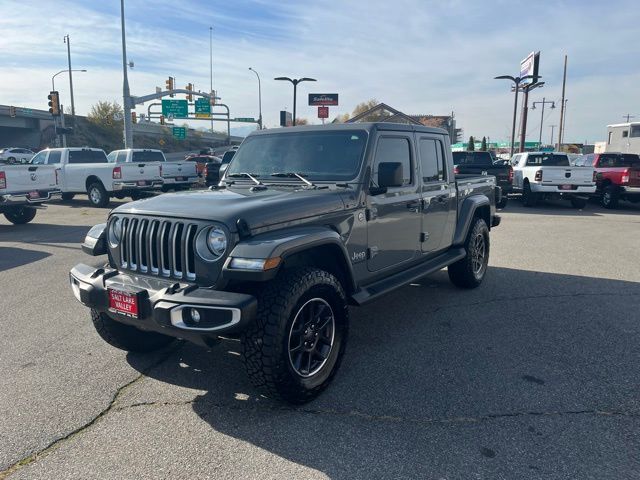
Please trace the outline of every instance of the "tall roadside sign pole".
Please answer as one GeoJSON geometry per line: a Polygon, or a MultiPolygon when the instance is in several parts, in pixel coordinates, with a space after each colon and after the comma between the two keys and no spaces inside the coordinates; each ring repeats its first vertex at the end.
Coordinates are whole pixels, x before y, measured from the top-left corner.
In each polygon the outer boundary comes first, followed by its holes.
{"type": "Polygon", "coordinates": [[[131,110],[131,103],[130,90],[128,80],[126,48],[125,23],[124,0],[121,0],[121,19],[122,41],[123,82],[123,103],[124,117],[123,121],[124,125],[124,148],[133,148],[133,132],[131,110]]]}
{"type": "Polygon", "coordinates": [[[71,111],[71,115],[75,121],[75,113],[74,96],[73,89],[72,72],[70,50],[70,38],[68,34],[63,38],[67,45],[68,63],[69,79],[70,89],[71,111]]]}
{"type": "Polygon", "coordinates": [[[562,139],[564,127],[565,103],[565,90],[566,84],[567,62],[567,54],[564,57],[564,71],[563,76],[562,91],[561,108],[559,125],[558,132],[558,141],[557,150],[561,150],[562,139]]]}
{"type": "MultiPolygon", "coordinates": [[[[210,92],[212,96],[213,94],[214,100],[215,103],[215,94],[213,91],[213,66],[212,68],[213,63],[212,46],[212,41],[213,27],[211,26],[209,27],[210,33],[210,92]]],[[[213,116],[211,116],[211,133],[215,132],[214,131],[214,125],[213,116]]]]}

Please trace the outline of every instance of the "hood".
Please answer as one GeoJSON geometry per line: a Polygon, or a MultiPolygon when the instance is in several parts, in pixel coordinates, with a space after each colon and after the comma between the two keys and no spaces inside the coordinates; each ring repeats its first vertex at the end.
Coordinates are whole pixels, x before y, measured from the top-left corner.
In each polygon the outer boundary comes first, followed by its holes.
{"type": "Polygon", "coordinates": [[[218,190],[210,190],[167,194],[128,203],[116,208],[113,212],[120,213],[181,218],[188,219],[217,221],[226,224],[230,229],[235,230],[237,221],[240,217],[247,222],[251,230],[271,225],[298,221],[302,219],[340,211],[345,208],[339,191],[327,189],[295,189],[291,188],[281,189],[270,185],[268,190],[253,192],[248,188],[234,187],[218,190]]]}

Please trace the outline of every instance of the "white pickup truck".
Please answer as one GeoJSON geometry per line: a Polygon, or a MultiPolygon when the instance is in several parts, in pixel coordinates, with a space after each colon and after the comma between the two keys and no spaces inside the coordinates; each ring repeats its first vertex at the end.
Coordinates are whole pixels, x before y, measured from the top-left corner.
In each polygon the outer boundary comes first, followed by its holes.
{"type": "Polygon", "coordinates": [[[0,213],[4,214],[5,218],[13,224],[24,224],[30,222],[35,216],[38,208],[43,202],[61,199],[61,193],[57,183],[56,167],[40,165],[18,165],[6,166],[0,165],[0,213]]]}
{"type": "Polygon", "coordinates": [[[91,204],[96,207],[103,207],[107,206],[112,195],[118,198],[129,196],[135,200],[141,198],[141,191],[161,188],[162,182],[159,163],[148,164],[142,163],[136,164],[116,165],[110,164],[104,151],[100,149],[90,148],[54,148],[41,151],[32,159],[31,164],[55,165],[58,170],[60,187],[63,194],[63,199],[68,200],[72,199],[75,194],[86,192],[91,204]]]}
{"type": "Polygon", "coordinates": [[[197,183],[199,179],[194,162],[168,162],[166,158],[161,150],[147,149],[122,149],[113,151],[107,156],[110,163],[140,163],[159,162],[161,165],[161,172],[163,183],[162,189],[163,191],[188,189],[192,184],[197,183]]]}
{"type": "Polygon", "coordinates": [[[559,198],[569,200],[574,208],[584,208],[588,202],[588,197],[596,191],[594,168],[576,167],[570,166],[569,158],[565,153],[553,152],[526,152],[512,156],[511,163],[514,172],[513,185],[513,191],[522,193],[523,204],[530,207],[534,206],[541,200],[549,198],[559,198]]]}

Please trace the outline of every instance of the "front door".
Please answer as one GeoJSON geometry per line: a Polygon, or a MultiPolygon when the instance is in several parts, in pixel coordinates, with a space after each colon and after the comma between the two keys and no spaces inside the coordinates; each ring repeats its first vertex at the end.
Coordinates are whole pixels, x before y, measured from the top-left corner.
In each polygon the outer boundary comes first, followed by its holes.
{"type": "Polygon", "coordinates": [[[417,134],[418,150],[420,169],[423,208],[422,213],[421,246],[422,253],[432,253],[448,247],[451,242],[452,238],[445,238],[445,234],[451,235],[451,229],[447,229],[450,219],[450,211],[452,207],[451,197],[452,189],[455,195],[455,184],[450,184],[445,167],[444,156],[444,147],[441,136],[417,134]]]}
{"type": "Polygon", "coordinates": [[[373,272],[398,265],[416,258],[419,254],[421,203],[417,179],[417,171],[415,159],[412,150],[411,134],[385,134],[378,138],[373,162],[372,181],[373,186],[377,186],[379,164],[385,162],[401,162],[403,171],[403,182],[402,186],[388,188],[387,193],[369,196],[368,227],[368,269],[373,272]]]}

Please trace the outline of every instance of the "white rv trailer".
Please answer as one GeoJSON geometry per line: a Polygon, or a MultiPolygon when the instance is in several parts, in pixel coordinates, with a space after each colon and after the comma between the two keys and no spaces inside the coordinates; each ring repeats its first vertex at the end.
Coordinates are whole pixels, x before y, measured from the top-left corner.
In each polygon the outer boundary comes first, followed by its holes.
{"type": "Polygon", "coordinates": [[[640,122],[630,122],[626,123],[609,125],[607,127],[606,152],[612,152],[633,153],[640,154],[640,122]]]}

